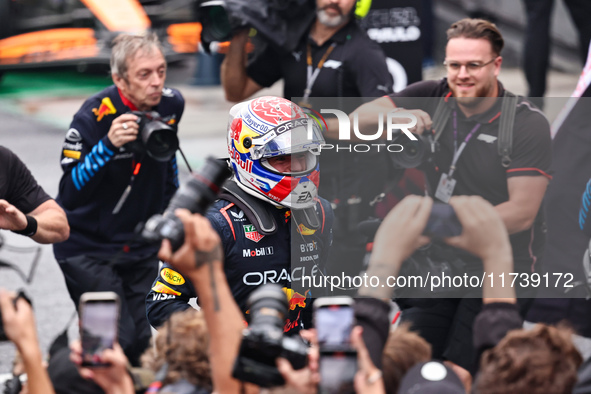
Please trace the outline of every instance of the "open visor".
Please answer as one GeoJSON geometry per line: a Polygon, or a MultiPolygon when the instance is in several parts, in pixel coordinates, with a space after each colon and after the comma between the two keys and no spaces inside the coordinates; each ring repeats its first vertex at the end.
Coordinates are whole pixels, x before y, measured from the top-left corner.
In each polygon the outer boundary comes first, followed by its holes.
{"type": "Polygon", "coordinates": [[[298,153],[303,152],[308,152],[314,155],[319,155],[322,146],[325,142],[321,132],[316,123],[312,119],[308,119],[307,125],[302,125],[294,128],[286,132],[278,133],[275,129],[259,137],[252,139],[253,147],[250,149],[251,157],[254,160],[298,153]]]}

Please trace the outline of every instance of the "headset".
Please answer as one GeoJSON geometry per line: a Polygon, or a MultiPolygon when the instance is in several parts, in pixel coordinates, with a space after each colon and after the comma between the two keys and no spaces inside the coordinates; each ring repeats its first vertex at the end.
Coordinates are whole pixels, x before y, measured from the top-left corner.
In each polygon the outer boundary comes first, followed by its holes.
{"type": "Polygon", "coordinates": [[[371,7],[372,0],[357,0],[356,3],[355,7],[354,14],[357,19],[361,19],[367,16],[368,13],[371,7]]]}

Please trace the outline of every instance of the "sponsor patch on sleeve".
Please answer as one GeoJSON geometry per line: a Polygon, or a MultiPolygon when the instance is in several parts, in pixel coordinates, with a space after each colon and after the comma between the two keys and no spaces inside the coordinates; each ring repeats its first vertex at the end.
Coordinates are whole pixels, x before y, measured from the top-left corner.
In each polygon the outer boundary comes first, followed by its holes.
{"type": "Polygon", "coordinates": [[[63,152],[64,157],[70,158],[78,160],[80,159],[81,153],[82,152],[78,151],[64,149],[63,152]]]}
{"type": "Polygon", "coordinates": [[[159,281],[157,281],[156,285],[151,289],[155,291],[155,292],[179,296],[181,295],[181,293],[172,289],[159,281]]]}
{"type": "Polygon", "coordinates": [[[183,276],[179,273],[169,268],[165,268],[161,270],[160,274],[161,276],[167,283],[175,285],[181,285],[185,283],[185,280],[183,276]]]}

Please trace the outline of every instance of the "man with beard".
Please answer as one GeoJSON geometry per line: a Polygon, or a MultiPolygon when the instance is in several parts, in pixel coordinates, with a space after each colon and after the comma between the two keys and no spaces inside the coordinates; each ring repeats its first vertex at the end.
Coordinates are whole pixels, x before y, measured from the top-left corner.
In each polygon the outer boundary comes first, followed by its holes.
{"type": "MultiPolygon", "coordinates": [[[[447,77],[437,81],[417,82],[401,92],[378,99],[357,109],[361,129],[375,130],[378,115],[399,110],[403,115],[395,116],[391,123],[408,124],[410,118],[404,115],[415,115],[416,123],[409,131],[437,141],[429,145],[430,157],[421,164],[427,178],[429,193],[441,202],[447,203],[451,195],[479,195],[493,204],[503,220],[510,235],[516,273],[532,273],[543,244],[543,221],[540,215],[540,206],[550,178],[548,174],[551,162],[551,141],[548,121],[540,111],[525,100],[507,93],[498,79],[502,62],[501,51],[505,42],[495,24],[479,19],[464,19],[453,24],[447,33],[446,59],[447,77]],[[499,146],[503,137],[511,141],[508,152],[500,153],[499,146]],[[500,133],[501,129],[512,129],[512,136],[500,133]],[[515,109],[513,121],[508,113],[515,109]],[[511,103],[503,105],[504,99],[511,103]]],[[[411,300],[403,300],[399,302],[404,310],[403,316],[433,345],[433,357],[447,359],[470,371],[474,365],[474,353],[472,345],[472,322],[483,304],[478,292],[468,297],[465,292],[455,294],[455,299],[434,299],[420,304],[411,300]]],[[[535,287],[516,280],[515,285],[522,313],[526,310],[530,300],[524,299],[535,295],[535,287]]],[[[454,250],[453,255],[464,261],[469,272],[482,268],[478,259],[454,250]]]]}
{"type": "MultiPolygon", "coordinates": [[[[242,101],[265,87],[269,87],[280,79],[284,80],[284,97],[293,101],[303,107],[311,107],[318,111],[322,108],[337,108],[348,113],[364,102],[362,98],[376,98],[392,92],[393,81],[387,67],[385,56],[378,44],[372,41],[358,25],[355,18],[363,17],[355,10],[359,3],[354,0],[317,0],[316,17],[292,53],[279,51],[269,45],[247,62],[245,46],[248,40],[248,30],[243,30],[234,36],[221,69],[222,83],[228,100],[235,102],[242,101]],[[329,104],[321,98],[330,98],[334,98],[329,104]],[[361,98],[358,100],[341,100],[341,98],[361,98]]],[[[344,150],[324,150],[321,157],[322,176],[320,180],[319,195],[328,200],[335,211],[334,242],[328,265],[328,271],[339,275],[343,270],[350,275],[358,275],[365,252],[366,242],[357,232],[357,224],[375,212],[369,203],[383,191],[388,169],[387,152],[374,150],[360,154],[344,150]]],[[[329,118],[328,131],[338,130],[337,118],[329,118]]],[[[326,144],[337,146],[340,141],[326,137],[326,144]]]]}

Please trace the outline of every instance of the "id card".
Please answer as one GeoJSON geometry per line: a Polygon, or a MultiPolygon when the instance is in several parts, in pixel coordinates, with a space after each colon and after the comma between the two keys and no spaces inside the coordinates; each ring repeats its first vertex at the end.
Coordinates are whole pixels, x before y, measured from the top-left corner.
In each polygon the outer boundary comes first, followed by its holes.
{"type": "Polygon", "coordinates": [[[448,178],[448,174],[444,173],[441,176],[438,186],[435,193],[435,197],[444,203],[448,203],[452,195],[456,184],[456,180],[452,178],[448,178]]]}

